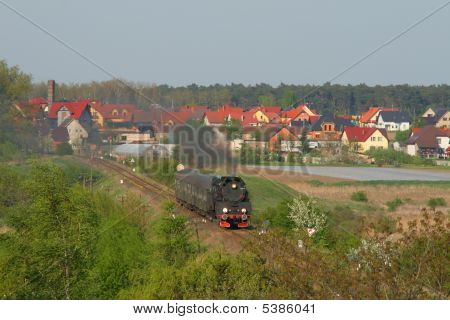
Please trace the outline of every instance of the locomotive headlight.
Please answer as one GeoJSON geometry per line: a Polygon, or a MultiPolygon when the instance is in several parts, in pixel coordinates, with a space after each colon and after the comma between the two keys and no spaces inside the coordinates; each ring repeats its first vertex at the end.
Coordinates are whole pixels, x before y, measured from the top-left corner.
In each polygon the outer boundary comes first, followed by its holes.
{"type": "Polygon", "coordinates": [[[227,214],[223,214],[222,216],[222,220],[227,220],[228,218],[227,214]]]}
{"type": "Polygon", "coordinates": [[[228,211],[228,209],[227,208],[223,208],[222,211],[223,213],[227,213],[228,211]]]}
{"type": "Polygon", "coordinates": [[[242,220],[244,221],[248,219],[246,218],[248,218],[246,214],[245,213],[242,215],[242,220]]]}
{"type": "Polygon", "coordinates": [[[242,208],[241,211],[242,213],[246,213],[247,211],[247,209],[246,208],[242,208]]]}
{"type": "Polygon", "coordinates": [[[234,183],[231,185],[232,189],[236,189],[237,188],[237,184],[234,183]]]}

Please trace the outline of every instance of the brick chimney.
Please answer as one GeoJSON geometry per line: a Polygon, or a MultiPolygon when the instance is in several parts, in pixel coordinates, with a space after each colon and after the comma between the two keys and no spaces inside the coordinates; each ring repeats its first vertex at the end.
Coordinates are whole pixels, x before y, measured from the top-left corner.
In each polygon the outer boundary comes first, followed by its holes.
{"type": "Polygon", "coordinates": [[[48,80],[48,89],[47,104],[49,109],[51,108],[54,101],[55,93],[55,80],[48,80]]]}

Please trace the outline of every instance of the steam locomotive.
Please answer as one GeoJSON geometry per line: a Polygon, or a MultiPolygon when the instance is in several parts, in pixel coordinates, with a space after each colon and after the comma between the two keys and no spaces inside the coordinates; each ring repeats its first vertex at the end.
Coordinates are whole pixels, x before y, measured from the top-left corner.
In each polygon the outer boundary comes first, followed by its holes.
{"type": "Polygon", "coordinates": [[[203,215],[215,219],[219,219],[219,225],[225,228],[229,228],[233,227],[244,228],[249,226],[249,220],[252,209],[249,195],[244,182],[240,177],[232,176],[214,176],[202,174],[197,171],[186,169],[176,172],[176,180],[175,193],[177,201],[182,205],[203,215]]]}

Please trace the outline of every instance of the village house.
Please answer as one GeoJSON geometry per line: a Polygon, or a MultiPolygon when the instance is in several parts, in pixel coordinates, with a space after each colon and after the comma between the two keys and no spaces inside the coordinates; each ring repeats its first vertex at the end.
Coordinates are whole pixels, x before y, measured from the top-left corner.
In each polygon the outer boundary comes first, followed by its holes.
{"type": "Polygon", "coordinates": [[[351,150],[363,153],[369,150],[374,149],[388,149],[389,142],[387,137],[387,133],[384,129],[360,127],[345,127],[342,136],[341,140],[343,145],[347,145],[351,150]]]}
{"type": "Polygon", "coordinates": [[[269,151],[274,152],[290,153],[293,152],[300,152],[301,142],[296,134],[288,127],[282,127],[271,136],[268,143],[268,147],[269,151]]]}
{"type": "Polygon", "coordinates": [[[49,107],[48,118],[50,122],[50,127],[55,128],[59,126],[67,119],[74,119],[80,121],[78,122],[88,129],[92,126],[92,117],[91,117],[89,100],[82,100],[84,101],[68,102],[55,102],[49,107]]]}
{"type": "Polygon", "coordinates": [[[298,105],[298,106],[289,110],[285,110],[280,112],[280,117],[281,123],[288,125],[291,125],[292,120],[293,121],[306,121],[311,123],[318,119],[320,117],[315,110],[313,110],[309,109],[307,105],[298,105]]]}
{"type": "Polygon", "coordinates": [[[429,108],[422,116],[425,120],[425,124],[428,125],[432,125],[436,127],[437,128],[450,128],[450,110],[446,109],[439,109],[435,111],[432,110],[434,109],[429,108]]]}
{"type": "Polygon", "coordinates": [[[388,131],[405,131],[409,130],[411,122],[411,117],[407,113],[400,111],[380,111],[376,119],[376,127],[381,129],[385,129],[388,131]]]}
{"type": "Polygon", "coordinates": [[[339,141],[341,137],[344,127],[354,127],[353,123],[349,120],[335,115],[330,113],[326,113],[318,119],[318,120],[311,124],[310,130],[308,134],[308,139],[312,140],[321,141],[339,141]]]}
{"type": "Polygon", "coordinates": [[[385,107],[370,107],[367,111],[363,112],[360,117],[359,122],[360,127],[376,127],[377,123],[377,118],[380,112],[383,111],[399,111],[399,109],[398,108],[390,107],[391,108],[385,107]]]}
{"type": "Polygon", "coordinates": [[[132,120],[133,115],[138,109],[135,105],[129,104],[102,104],[99,102],[91,102],[91,113],[93,121],[97,126],[101,128],[106,126],[111,127],[130,127],[132,120]]]}
{"type": "Polygon", "coordinates": [[[419,156],[423,158],[443,158],[447,159],[450,155],[450,130],[447,129],[437,128],[431,125],[420,128],[414,128],[409,139],[407,140],[406,147],[406,151],[408,155],[415,156],[419,156]]]}
{"type": "Polygon", "coordinates": [[[225,122],[230,121],[231,121],[231,117],[229,113],[230,112],[222,111],[206,111],[203,120],[204,125],[211,126],[220,126],[224,125],[225,122]]]}
{"type": "Polygon", "coordinates": [[[72,118],[66,118],[61,124],[58,128],[66,128],[69,138],[69,144],[71,144],[74,149],[77,149],[84,145],[88,137],[88,131],[80,124],[79,120],[72,118]]]}

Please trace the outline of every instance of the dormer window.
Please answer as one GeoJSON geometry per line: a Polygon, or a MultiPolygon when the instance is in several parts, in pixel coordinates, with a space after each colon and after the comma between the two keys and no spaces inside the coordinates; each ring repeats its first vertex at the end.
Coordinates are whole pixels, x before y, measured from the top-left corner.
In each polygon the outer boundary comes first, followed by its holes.
{"type": "Polygon", "coordinates": [[[112,115],[114,116],[118,116],[119,114],[117,109],[115,109],[112,111],[112,115]]]}
{"type": "Polygon", "coordinates": [[[127,111],[125,110],[123,110],[122,115],[124,117],[128,116],[127,115],[127,111]]]}

